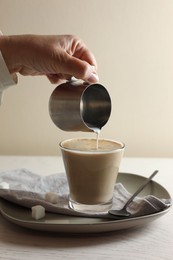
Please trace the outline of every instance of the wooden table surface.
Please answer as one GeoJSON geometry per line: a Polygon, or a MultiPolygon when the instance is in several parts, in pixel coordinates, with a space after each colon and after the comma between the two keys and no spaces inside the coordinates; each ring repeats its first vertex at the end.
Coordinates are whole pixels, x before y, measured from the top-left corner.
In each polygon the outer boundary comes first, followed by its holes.
{"type": "MultiPolygon", "coordinates": [[[[31,259],[35,260],[74,259],[93,259],[97,260],[104,259],[131,260],[156,260],[173,259],[173,210],[171,209],[168,213],[147,225],[132,229],[96,234],[64,234],[36,231],[23,228],[16,225],[6,220],[0,214],[0,259],[5,260],[24,260],[31,259]]],[[[124,158],[121,165],[120,171],[142,175],[148,177],[153,170],[158,169],[159,173],[154,180],[158,182],[168,190],[173,198],[173,158],[124,158]]],[[[64,171],[64,169],[61,157],[29,157],[0,156],[0,171],[16,169],[17,168],[26,168],[41,175],[46,175],[64,171]]]]}

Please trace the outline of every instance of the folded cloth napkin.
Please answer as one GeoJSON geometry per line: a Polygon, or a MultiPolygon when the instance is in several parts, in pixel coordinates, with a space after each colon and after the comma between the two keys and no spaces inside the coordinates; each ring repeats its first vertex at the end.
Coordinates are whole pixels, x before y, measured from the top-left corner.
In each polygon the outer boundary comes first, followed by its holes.
{"type": "MultiPolygon", "coordinates": [[[[68,193],[69,193],[67,181],[65,174],[61,173],[51,175],[47,176],[40,176],[25,169],[17,169],[17,170],[1,172],[0,175],[0,197],[17,204],[25,207],[30,208],[36,205],[42,205],[48,213],[49,212],[70,215],[90,217],[109,217],[109,212],[92,214],[88,213],[83,213],[77,212],[69,208],[68,203],[68,193]],[[50,202],[45,199],[46,194],[51,192],[56,195],[56,204],[50,202]]],[[[154,213],[165,209],[170,206],[170,200],[160,199],[150,195],[142,198],[136,197],[132,203],[128,206],[128,210],[132,215],[133,217],[145,215],[154,213]],[[148,198],[152,199],[152,203],[148,198]]],[[[117,183],[115,186],[113,198],[113,204],[112,209],[121,209],[129,198],[132,196],[125,188],[121,183],[117,183]]]]}

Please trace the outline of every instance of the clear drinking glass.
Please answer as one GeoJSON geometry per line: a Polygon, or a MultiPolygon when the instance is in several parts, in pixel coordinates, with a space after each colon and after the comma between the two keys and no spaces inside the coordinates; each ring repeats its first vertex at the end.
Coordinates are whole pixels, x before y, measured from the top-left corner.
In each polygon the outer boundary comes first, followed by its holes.
{"type": "Polygon", "coordinates": [[[69,188],[69,204],[70,208],[80,212],[88,212],[92,213],[97,212],[104,212],[108,210],[112,207],[112,201],[114,188],[119,170],[120,163],[123,156],[125,145],[121,142],[112,140],[104,139],[99,139],[98,146],[98,150],[96,147],[96,139],[82,138],[76,138],[63,141],[60,144],[62,154],[67,177],[69,188]]]}

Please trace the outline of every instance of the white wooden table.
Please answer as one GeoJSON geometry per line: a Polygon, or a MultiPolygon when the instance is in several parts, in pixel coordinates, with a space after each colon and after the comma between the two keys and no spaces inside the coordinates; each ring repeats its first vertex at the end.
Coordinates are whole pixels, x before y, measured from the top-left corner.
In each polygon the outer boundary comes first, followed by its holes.
{"type": "MultiPolygon", "coordinates": [[[[23,228],[9,222],[0,215],[0,259],[5,260],[21,260],[34,259],[38,260],[70,259],[93,259],[98,260],[102,259],[133,260],[154,260],[173,259],[173,210],[171,209],[167,214],[145,226],[132,229],[106,233],[96,234],[82,234],[78,235],[68,234],[64,235],[56,233],[48,233],[39,231],[35,231],[23,228]]],[[[121,167],[120,171],[125,172],[134,173],[147,176],[157,168],[159,173],[154,180],[158,182],[168,190],[173,198],[173,159],[151,158],[124,158],[121,167]]],[[[64,171],[63,163],[60,157],[12,157],[0,156],[0,171],[14,169],[23,167],[39,174],[45,175],[64,171]]]]}

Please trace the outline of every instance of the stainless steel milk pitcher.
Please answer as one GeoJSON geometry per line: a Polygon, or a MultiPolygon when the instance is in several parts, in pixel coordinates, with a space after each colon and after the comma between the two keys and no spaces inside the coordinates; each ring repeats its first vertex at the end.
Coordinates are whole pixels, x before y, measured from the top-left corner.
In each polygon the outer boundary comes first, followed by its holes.
{"type": "Polygon", "coordinates": [[[86,132],[91,131],[95,131],[95,129],[101,129],[107,122],[110,116],[111,110],[111,100],[108,92],[105,87],[100,84],[90,84],[80,81],[70,81],[57,86],[51,95],[49,102],[49,110],[50,116],[55,125],[62,130],[67,131],[82,131],[86,132]]]}

